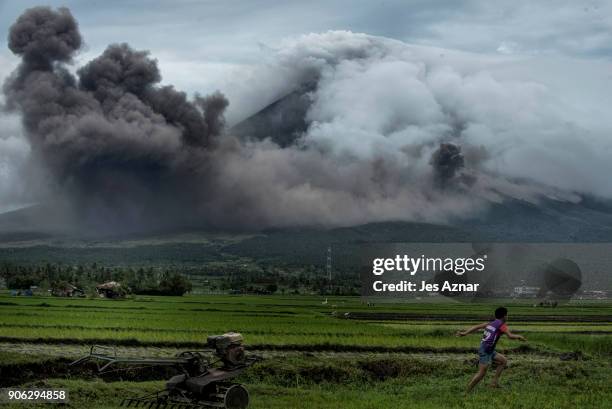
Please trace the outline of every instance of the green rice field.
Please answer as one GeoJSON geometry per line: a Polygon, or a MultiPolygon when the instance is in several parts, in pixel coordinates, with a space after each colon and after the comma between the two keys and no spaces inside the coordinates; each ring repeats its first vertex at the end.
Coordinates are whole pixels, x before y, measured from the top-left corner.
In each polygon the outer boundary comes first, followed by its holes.
{"type": "Polygon", "coordinates": [[[238,380],[250,389],[252,408],[481,408],[495,406],[526,408],[607,408],[612,401],[612,303],[600,301],[574,301],[556,308],[534,307],[528,301],[500,300],[495,303],[462,303],[442,298],[396,304],[377,302],[369,306],[357,297],[333,297],[326,304],[320,296],[241,296],[137,297],[119,300],[43,297],[12,297],[4,293],[0,298],[0,387],[26,386],[67,388],[70,394],[70,407],[116,408],[123,397],[142,395],[163,388],[164,377],[134,375],[133,379],[105,378],[85,369],[68,368],[68,363],[86,353],[90,344],[116,346],[121,356],[171,356],[179,351],[202,348],[206,336],[231,331],[242,332],[249,350],[265,358],[250,369],[238,380]],[[509,327],[528,338],[527,344],[502,338],[497,349],[509,358],[510,366],[502,378],[504,389],[491,391],[484,381],[469,397],[464,394],[465,385],[474,371],[479,334],[455,338],[455,331],[490,319],[493,309],[502,304],[509,308],[509,327]]]}

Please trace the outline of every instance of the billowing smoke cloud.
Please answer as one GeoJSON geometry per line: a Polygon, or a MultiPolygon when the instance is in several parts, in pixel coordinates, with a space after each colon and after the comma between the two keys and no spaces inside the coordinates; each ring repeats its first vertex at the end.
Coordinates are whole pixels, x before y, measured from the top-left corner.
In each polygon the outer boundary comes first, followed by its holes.
{"type": "Polygon", "coordinates": [[[437,183],[442,187],[454,179],[457,173],[464,165],[464,158],[459,147],[450,143],[443,143],[433,154],[430,162],[433,167],[437,183]]]}
{"type": "Polygon", "coordinates": [[[610,168],[607,157],[612,149],[612,142],[608,137],[612,127],[603,108],[610,104],[608,67],[603,64],[530,57],[513,57],[470,54],[429,47],[411,46],[398,41],[361,34],[335,31],[321,34],[310,34],[284,42],[273,59],[249,75],[260,86],[238,92],[228,89],[234,108],[245,100],[250,102],[272,89],[279,95],[287,94],[301,83],[316,82],[316,88],[309,93],[308,128],[300,143],[310,147],[316,147],[340,158],[350,157],[368,161],[378,156],[395,157],[415,172],[426,174],[431,171],[430,158],[441,143],[451,143],[460,147],[465,160],[463,172],[480,174],[476,187],[534,201],[534,194],[558,196],[554,191],[579,192],[612,198],[612,185],[605,180],[610,168]],[[567,80],[568,75],[574,75],[576,83],[567,80]]]}
{"type": "Polygon", "coordinates": [[[26,11],[10,29],[9,48],[22,58],[22,63],[4,85],[7,109],[21,113],[26,134],[31,145],[34,158],[43,162],[62,188],[62,193],[70,197],[83,218],[107,226],[120,224],[130,228],[147,222],[152,225],[178,222],[174,215],[187,218],[198,208],[191,204],[199,202],[199,172],[205,168],[207,152],[223,124],[223,111],[227,105],[225,97],[218,93],[190,101],[185,93],[177,91],[170,86],[160,87],[155,85],[162,79],[155,62],[147,53],[133,50],[126,44],[112,45],[100,56],[78,70],[78,77],[73,76],[62,63],[70,62],[82,43],[77,23],[67,9],[53,10],[42,6],[26,11]]]}
{"type": "Polygon", "coordinates": [[[77,24],[68,9],[64,8],[54,11],[49,8],[38,7],[30,10],[20,17],[12,27],[9,34],[9,48],[16,54],[22,56],[24,64],[42,69],[51,69],[51,65],[54,61],[69,62],[75,51],[80,48],[82,41],[77,24]]]}
{"type": "MultiPolygon", "coordinates": [[[[170,86],[160,86],[161,74],[154,59],[145,51],[136,51],[126,44],[115,44],[72,74],[67,68],[82,42],[77,23],[67,9],[34,8],[26,11],[11,28],[8,47],[23,60],[4,86],[7,109],[20,114],[33,159],[47,169],[58,187],[56,193],[68,198],[86,225],[102,229],[121,230],[195,224],[222,227],[247,228],[301,225],[346,225],[385,220],[407,220],[439,222],[476,213],[491,203],[509,196],[533,200],[546,193],[570,200],[577,200],[572,178],[556,172],[555,156],[575,142],[576,134],[584,130],[579,120],[567,125],[574,112],[538,83],[496,80],[486,70],[474,71],[461,61],[447,62],[443,55],[423,52],[396,41],[345,32],[305,36],[288,43],[276,53],[274,64],[266,64],[254,72],[262,77],[251,79],[250,98],[236,100],[239,106],[259,95],[260,108],[283,95],[299,92],[300,109],[305,109],[298,132],[282,138],[282,144],[261,135],[236,135],[225,129],[224,114],[229,102],[221,93],[191,98],[170,86]],[[550,176],[543,176],[520,164],[536,156],[550,165],[550,176]],[[523,150],[517,141],[529,141],[530,150],[523,150]]],[[[603,166],[598,152],[591,152],[598,166],[603,166]]],[[[282,119],[283,99],[275,106],[282,119]]],[[[590,137],[601,138],[599,129],[590,137]]]]}

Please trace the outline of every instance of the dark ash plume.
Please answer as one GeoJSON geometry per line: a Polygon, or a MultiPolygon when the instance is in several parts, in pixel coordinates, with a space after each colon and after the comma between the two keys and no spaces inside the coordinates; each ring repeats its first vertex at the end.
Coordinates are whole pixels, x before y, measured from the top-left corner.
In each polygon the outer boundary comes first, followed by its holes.
{"type": "Polygon", "coordinates": [[[160,81],[161,77],[156,60],[150,59],[148,51],[134,51],[126,43],[110,46],[99,56],[78,70],[81,88],[92,93],[102,104],[110,107],[127,92],[140,96],[153,85],[160,81]]]}
{"type": "Polygon", "coordinates": [[[24,63],[42,68],[50,68],[49,64],[54,61],[69,62],[76,50],[80,48],[82,42],[77,23],[67,8],[60,8],[55,11],[46,7],[36,7],[28,10],[17,19],[10,29],[9,40],[9,49],[16,54],[22,56],[24,63]]]}
{"type": "Polygon", "coordinates": [[[230,103],[221,92],[217,91],[214,93],[204,97],[196,96],[195,101],[204,113],[204,117],[208,132],[213,135],[220,135],[225,126],[225,122],[223,114],[230,103]]]}
{"type": "Polygon", "coordinates": [[[442,143],[436,151],[432,155],[430,162],[434,170],[434,174],[436,181],[440,186],[444,186],[454,179],[460,169],[464,167],[464,159],[459,146],[449,143],[442,143]]]}
{"type": "MultiPolygon", "coordinates": [[[[10,29],[9,46],[23,61],[3,85],[7,109],[20,115],[36,168],[44,168],[52,181],[54,198],[60,197],[72,207],[79,225],[98,234],[182,226],[250,229],[290,226],[345,226],[377,221],[413,220],[439,223],[472,215],[507,192],[529,198],[538,195],[541,188],[517,184],[483,172],[479,166],[485,155],[464,141],[472,124],[481,122],[458,108],[441,94],[456,73],[422,68],[422,61],[413,61],[415,54],[404,52],[400,43],[360,34],[337,32],[306,36],[279,56],[284,65],[278,72],[287,74],[287,89],[277,89],[280,101],[267,101],[257,115],[234,128],[237,136],[225,132],[224,114],[229,102],[222,93],[191,97],[170,85],[160,86],[161,74],[155,59],[146,51],[133,50],[128,44],[115,44],[73,73],[66,68],[83,43],[75,20],[68,10],[39,7],[27,10],[10,29]],[[452,137],[463,145],[471,168],[463,170],[465,160],[458,145],[442,142],[452,137]],[[397,87],[388,78],[402,78],[397,87]]],[[[256,85],[270,88],[265,78],[256,85]]],[[[254,93],[254,100],[265,94],[260,90],[254,93]]]]}
{"type": "Polygon", "coordinates": [[[208,147],[221,131],[227,100],[219,93],[190,101],[186,94],[175,90],[171,86],[157,87],[161,77],[155,60],[146,51],[135,51],[126,44],[110,45],[102,55],[78,70],[76,78],[64,66],[80,48],[81,40],[77,23],[67,9],[53,10],[47,7],[36,7],[26,11],[11,28],[9,45],[12,51],[22,57],[22,63],[4,85],[8,110],[21,112],[25,130],[35,158],[43,162],[62,187],[62,194],[69,195],[82,216],[105,225],[113,224],[150,223],[173,224],[176,214],[197,214],[192,204],[206,184],[204,172],[208,147]],[[179,204],[188,208],[177,212],[179,204]]]}

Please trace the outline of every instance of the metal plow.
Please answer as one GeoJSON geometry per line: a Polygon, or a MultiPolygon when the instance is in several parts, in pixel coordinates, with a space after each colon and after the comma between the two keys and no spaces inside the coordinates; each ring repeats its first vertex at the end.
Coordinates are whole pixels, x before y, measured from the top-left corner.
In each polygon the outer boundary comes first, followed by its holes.
{"type": "Polygon", "coordinates": [[[160,358],[122,357],[118,356],[116,348],[99,345],[91,346],[89,354],[71,363],[70,366],[78,365],[90,361],[95,362],[99,374],[104,374],[124,370],[127,368],[123,367],[117,368],[118,364],[130,367],[133,369],[164,366],[173,367],[183,367],[188,368],[193,365],[199,365],[204,359],[202,353],[207,351],[186,351],[181,353],[174,357],[160,358]]]}
{"type": "Polygon", "coordinates": [[[249,395],[247,390],[242,385],[236,384],[229,384],[225,385],[217,385],[217,391],[208,395],[208,400],[193,401],[186,397],[180,397],[180,400],[170,397],[165,390],[154,394],[141,397],[131,398],[125,398],[119,406],[129,408],[162,409],[209,409],[214,408],[243,409],[247,408],[249,403],[249,395]]]}
{"type": "Polygon", "coordinates": [[[159,409],[209,409],[212,407],[221,408],[224,406],[219,404],[209,405],[208,403],[204,404],[199,404],[176,402],[160,401],[147,399],[131,398],[127,398],[122,401],[120,405],[121,407],[132,408],[159,409]]]}

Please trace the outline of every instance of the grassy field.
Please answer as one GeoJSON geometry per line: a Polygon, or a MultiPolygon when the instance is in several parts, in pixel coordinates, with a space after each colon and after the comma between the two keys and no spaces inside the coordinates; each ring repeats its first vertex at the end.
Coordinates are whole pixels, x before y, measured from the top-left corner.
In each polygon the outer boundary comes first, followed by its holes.
{"type": "Polygon", "coordinates": [[[510,308],[509,325],[512,330],[526,336],[530,342],[524,344],[502,338],[497,348],[510,358],[510,367],[503,378],[505,389],[492,393],[484,384],[468,397],[463,396],[464,385],[475,370],[474,359],[480,335],[458,338],[452,335],[459,329],[487,320],[497,304],[464,304],[442,299],[396,304],[377,303],[369,307],[358,298],[344,297],[331,298],[325,305],[320,297],[242,296],[140,297],[118,301],[98,299],[68,299],[45,297],[12,297],[0,294],[0,387],[24,385],[64,387],[70,390],[72,407],[115,408],[123,397],[143,394],[163,388],[163,376],[151,376],[126,382],[118,378],[100,378],[85,370],[78,372],[67,369],[69,361],[85,353],[89,344],[119,345],[120,354],[169,356],[183,349],[193,349],[201,346],[206,336],[234,330],[243,333],[249,348],[264,356],[265,360],[252,368],[240,379],[250,389],[253,408],[438,408],[443,407],[478,408],[496,405],[523,408],[602,408],[611,406],[612,396],[609,380],[612,373],[612,302],[575,302],[552,309],[534,307],[527,303],[501,301],[510,308]]]}

